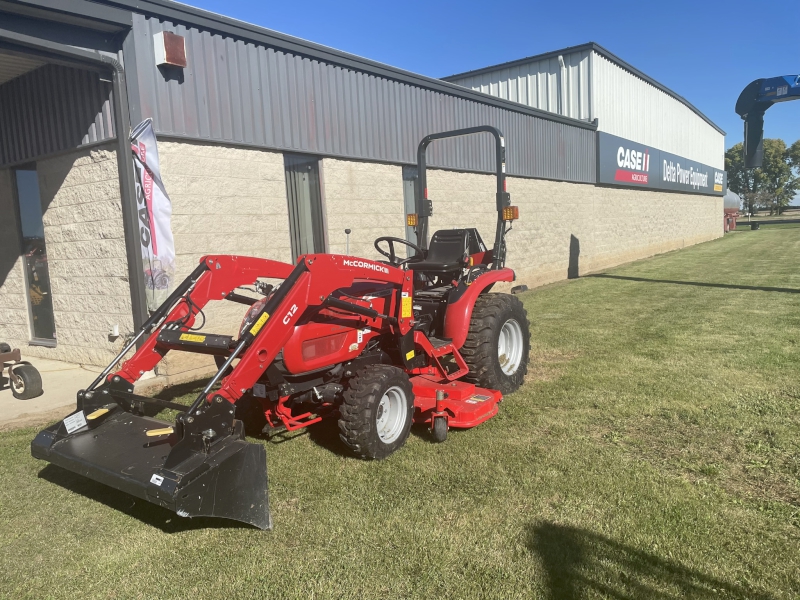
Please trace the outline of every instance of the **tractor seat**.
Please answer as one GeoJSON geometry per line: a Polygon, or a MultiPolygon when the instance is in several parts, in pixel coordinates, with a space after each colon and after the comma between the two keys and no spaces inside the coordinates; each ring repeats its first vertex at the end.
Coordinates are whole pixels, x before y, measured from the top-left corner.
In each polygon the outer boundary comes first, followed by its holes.
{"type": "Polygon", "coordinates": [[[469,231],[465,229],[454,229],[452,230],[440,230],[435,232],[430,241],[426,258],[424,261],[407,263],[411,270],[434,274],[443,274],[461,270],[468,264],[469,231]]]}

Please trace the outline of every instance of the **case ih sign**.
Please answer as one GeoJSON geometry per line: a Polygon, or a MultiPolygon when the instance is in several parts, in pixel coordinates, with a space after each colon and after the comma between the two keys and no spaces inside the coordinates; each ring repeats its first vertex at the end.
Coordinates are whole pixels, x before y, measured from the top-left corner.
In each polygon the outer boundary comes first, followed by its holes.
{"type": "Polygon", "coordinates": [[[602,184],[627,187],[641,187],[650,189],[678,191],[686,193],[705,194],[723,196],[727,187],[726,172],[694,161],[603,132],[598,132],[598,183],[602,184]]]}

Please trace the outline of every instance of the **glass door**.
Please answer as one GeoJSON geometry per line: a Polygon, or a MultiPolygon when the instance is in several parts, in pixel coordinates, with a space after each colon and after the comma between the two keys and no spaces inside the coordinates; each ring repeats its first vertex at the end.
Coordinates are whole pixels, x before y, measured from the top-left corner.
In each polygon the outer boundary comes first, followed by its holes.
{"type": "Polygon", "coordinates": [[[291,244],[294,262],[301,254],[325,252],[325,239],[319,175],[319,158],[286,154],[284,157],[291,244]]]}
{"type": "Polygon", "coordinates": [[[26,292],[30,317],[32,342],[47,345],[55,345],[56,338],[52,297],[44,235],[43,218],[38,178],[35,168],[15,169],[15,183],[20,219],[22,239],[22,247],[26,284],[26,292]]]}

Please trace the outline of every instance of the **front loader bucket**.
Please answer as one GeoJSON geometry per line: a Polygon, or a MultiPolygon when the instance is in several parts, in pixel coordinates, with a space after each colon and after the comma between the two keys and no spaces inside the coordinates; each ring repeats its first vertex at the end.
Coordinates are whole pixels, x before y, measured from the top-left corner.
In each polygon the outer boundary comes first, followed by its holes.
{"type": "Polygon", "coordinates": [[[229,403],[211,404],[206,413],[217,412],[216,419],[206,431],[201,432],[178,419],[173,433],[152,436],[154,430],[164,430],[166,422],[132,414],[113,404],[106,405],[107,412],[69,434],[63,421],[40,432],[32,442],[31,448],[33,456],[170,510],[183,517],[219,517],[241,521],[262,529],[271,529],[272,523],[268,505],[266,455],[264,446],[245,441],[242,422],[232,420],[229,403]],[[228,418],[227,424],[219,418],[228,418]]]}

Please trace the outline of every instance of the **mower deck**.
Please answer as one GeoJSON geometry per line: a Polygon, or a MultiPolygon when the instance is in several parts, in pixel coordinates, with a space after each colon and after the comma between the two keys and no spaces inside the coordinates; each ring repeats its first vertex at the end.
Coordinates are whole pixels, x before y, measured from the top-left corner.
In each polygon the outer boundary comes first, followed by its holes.
{"type": "Polygon", "coordinates": [[[441,381],[433,377],[423,375],[411,378],[415,399],[415,422],[430,424],[435,417],[445,417],[449,428],[470,428],[479,425],[497,414],[499,404],[502,400],[502,395],[499,391],[480,388],[473,384],[461,381],[441,381]],[[442,392],[437,399],[437,391],[442,392]]]}

